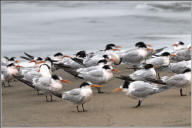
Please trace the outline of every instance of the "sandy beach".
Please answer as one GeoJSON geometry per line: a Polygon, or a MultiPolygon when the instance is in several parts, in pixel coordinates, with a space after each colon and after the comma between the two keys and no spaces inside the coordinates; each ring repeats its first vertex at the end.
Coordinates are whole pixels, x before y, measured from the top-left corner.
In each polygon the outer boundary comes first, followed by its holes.
{"type": "MultiPolygon", "coordinates": [[[[32,127],[41,126],[47,126],[51,127],[56,126],[190,126],[191,103],[191,96],[189,95],[190,87],[183,91],[188,95],[181,97],[179,93],[179,89],[170,89],[164,92],[151,96],[144,100],[140,108],[133,108],[137,103],[137,101],[125,96],[122,92],[114,93],[112,91],[113,89],[120,86],[124,81],[114,78],[103,86],[103,91],[106,92],[102,94],[98,94],[94,88],[94,95],[91,101],[85,104],[84,107],[89,111],[85,112],[77,112],[75,106],[54,96],[54,102],[45,102],[45,96],[36,94],[35,90],[18,81],[14,83],[12,87],[8,87],[2,88],[2,126],[34,126],[32,127]]],[[[63,91],[65,91],[78,87],[82,81],[81,79],[75,78],[71,75],[67,73],[62,70],[58,70],[53,73],[58,74],[65,79],[70,80],[72,84],[65,86],[63,91]]],[[[126,69],[127,65],[121,65],[115,67],[122,72],[114,74],[117,76],[121,74],[129,74],[134,71],[126,69]]],[[[160,72],[161,76],[167,75],[171,75],[171,73],[164,72],[160,72]]]]}

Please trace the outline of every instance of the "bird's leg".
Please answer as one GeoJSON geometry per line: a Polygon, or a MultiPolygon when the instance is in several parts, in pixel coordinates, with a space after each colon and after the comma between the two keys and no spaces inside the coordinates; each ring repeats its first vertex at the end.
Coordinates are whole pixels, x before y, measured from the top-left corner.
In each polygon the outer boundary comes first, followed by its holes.
{"type": "Polygon", "coordinates": [[[46,102],[49,102],[47,96],[46,94],[46,102]]]}
{"type": "Polygon", "coordinates": [[[96,87],[98,91],[98,93],[103,93],[105,92],[101,91],[101,88],[96,87]]]}
{"type": "Polygon", "coordinates": [[[180,96],[186,96],[186,94],[183,94],[183,91],[181,87],[180,92],[180,96]]]}
{"type": "Polygon", "coordinates": [[[137,108],[141,105],[142,101],[143,100],[139,100],[138,104],[134,107],[137,108]]]}
{"type": "Polygon", "coordinates": [[[37,90],[36,88],[37,94],[38,95],[40,95],[39,92],[38,88],[37,90]]]}
{"type": "Polygon", "coordinates": [[[5,82],[2,82],[3,87],[5,87],[5,82]]]}
{"type": "Polygon", "coordinates": [[[83,105],[82,103],[83,112],[88,111],[86,110],[85,110],[83,105]]]}
{"type": "Polygon", "coordinates": [[[157,71],[158,79],[160,79],[160,75],[157,71]]]}
{"type": "Polygon", "coordinates": [[[11,87],[10,82],[8,79],[8,86],[11,87]]]}
{"type": "Polygon", "coordinates": [[[134,64],[133,67],[134,71],[136,71],[136,67],[137,68],[134,64]]]}
{"type": "Polygon", "coordinates": [[[53,101],[52,96],[53,95],[50,95],[51,99],[51,103],[53,101]]]}
{"type": "Polygon", "coordinates": [[[77,108],[77,112],[80,112],[78,108],[78,104],[76,107],[77,108]]]}

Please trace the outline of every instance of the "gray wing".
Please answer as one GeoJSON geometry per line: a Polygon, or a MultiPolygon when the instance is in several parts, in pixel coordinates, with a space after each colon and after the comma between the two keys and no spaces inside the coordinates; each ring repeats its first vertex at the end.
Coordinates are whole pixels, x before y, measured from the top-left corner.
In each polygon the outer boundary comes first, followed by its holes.
{"type": "Polygon", "coordinates": [[[74,89],[63,93],[62,98],[64,100],[70,101],[71,102],[75,104],[79,104],[83,101],[84,97],[85,96],[81,96],[80,89],[81,88],[76,88],[78,89],[74,89]]]}
{"type": "Polygon", "coordinates": [[[177,55],[173,57],[171,57],[172,60],[177,61],[181,61],[185,60],[186,61],[191,60],[191,58],[190,51],[187,51],[185,48],[184,50],[180,50],[174,53],[177,55]]]}
{"type": "Polygon", "coordinates": [[[166,85],[172,87],[181,87],[181,88],[185,86],[186,86],[186,85],[188,82],[188,80],[186,80],[183,74],[177,74],[179,75],[175,75],[171,77],[168,79],[167,80],[166,82],[165,80],[166,85]]]}
{"type": "Polygon", "coordinates": [[[35,87],[41,90],[49,90],[50,85],[51,81],[51,79],[50,78],[42,77],[41,78],[40,77],[35,85],[35,87]]]}
{"type": "Polygon", "coordinates": [[[172,72],[177,73],[181,73],[186,69],[188,68],[188,64],[184,61],[180,61],[182,62],[174,63],[170,63],[170,67],[168,68],[170,68],[172,72]]]}
{"type": "Polygon", "coordinates": [[[161,66],[165,65],[164,64],[164,59],[161,57],[157,57],[155,58],[151,58],[146,60],[147,65],[148,64],[151,64],[161,66]]]}
{"type": "Polygon", "coordinates": [[[2,73],[7,71],[7,67],[6,66],[2,66],[1,64],[1,71],[2,73]]]}
{"type": "Polygon", "coordinates": [[[140,70],[139,70],[131,74],[130,75],[131,78],[135,80],[145,80],[147,78],[155,79],[157,77],[155,76],[150,72],[152,71],[149,71],[142,69],[140,70]]]}
{"type": "Polygon", "coordinates": [[[143,61],[144,58],[143,57],[139,55],[137,51],[131,51],[133,52],[129,52],[123,55],[122,58],[122,62],[127,63],[141,63],[139,62],[143,61]]]}
{"type": "Polygon", "coordinates": [[[102,70],[94,70],[86,73],[80,74],[79,75],[79,76],[84,78],[84,79],[93,83],[95,83],[99,84],[99,83],[104,81],[103,72],[102,70]]]}
{"type": "Polygon", "coordinates": [[[135,91],[132,92],[132,95],[142,98],[147,97],[149,95],[150,95],[154,94],[158,92],[158,88],[155,86],[151,85],[148,83],[140,82],[139,84],[138,82],[136,89],[135,87],[135,91]]]}

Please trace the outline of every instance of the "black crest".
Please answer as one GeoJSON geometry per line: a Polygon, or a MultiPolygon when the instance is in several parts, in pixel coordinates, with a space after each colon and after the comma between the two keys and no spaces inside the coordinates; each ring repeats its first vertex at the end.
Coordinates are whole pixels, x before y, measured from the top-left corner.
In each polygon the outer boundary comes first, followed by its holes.
{"type": "Polygon", "coordinates": [[[15,64],[13,63],[9,63],[11,64],[7,65],[7,67],[15,66],[15,64]]]}
{"type": "Polygon", "coordinates": [[[89,86],[90,84],[88,82],[84,82],[80,85],[80,89],[81,88],[85,86],[89,86]]]}
{"type": "Polygon", "coordinates": [[[123,86],[123,88],[129,88],[129,86],[130,82],[127,80],[125,80],[123,86]]]}
{"type": "Polygon", "coordinates": [[[58,76],[56,75],[52,75],[52,78],[55,80],[60,80],[58,76]]]}
{"type": "Polygon", "coordinates": [[[185,44],[181,41],[180,40],[178,44],[180,45],[184,45],[185,44]]]}
{"type": "Polygon", "coordinates": [[[97,64],[102,63],[107,64],[107,60],[105,59],[101,59],[103,60],[99,60],[97,64]]]}
{"type": "Polygon", "coordinates": [[[190,72],[192,71],[190,70],[192,69],[188,68],[184,70],[183,73],[190,72]]]}
{"type": "Polygon", "coordinates": [[[84,58],[86,57],[86,53],[83,49],[83,51],[80,51],[76,53],[76,58],[78,56],[84,58]]]}
{"type": "Polygon", "coordinates": [[[111,69],[109,65],[106,65],[102,67],[105,69],[111,69]]]}
{"type": "Polygon", "coordinates": [[[146,69],[149,69],[153,67],[153,65],[151,64],[147,64],[143,67],[146,69]]]}
{"type": "Polygon", "coordinates": [[[55,56],[53,57],[62,56],[64,55],[60,52],[59,52],[53,55],[55,56]]]}
{"type": "Polygon", "coordinates": [[[162,56],[170,56],[170,53],[169,52],[165,52],[160,55],[162,56]]]}

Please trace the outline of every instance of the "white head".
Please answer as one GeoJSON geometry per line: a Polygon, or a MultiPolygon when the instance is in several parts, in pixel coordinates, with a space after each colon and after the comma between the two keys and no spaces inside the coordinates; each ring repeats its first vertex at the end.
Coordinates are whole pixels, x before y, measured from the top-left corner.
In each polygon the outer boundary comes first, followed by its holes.
{"type": "Polygon", "coordinates": [[[183,47],[184,49],[184,43],[181,41],[178,42],[174,44],[172,44],[174,51],[181,50],[183,47]]]}

